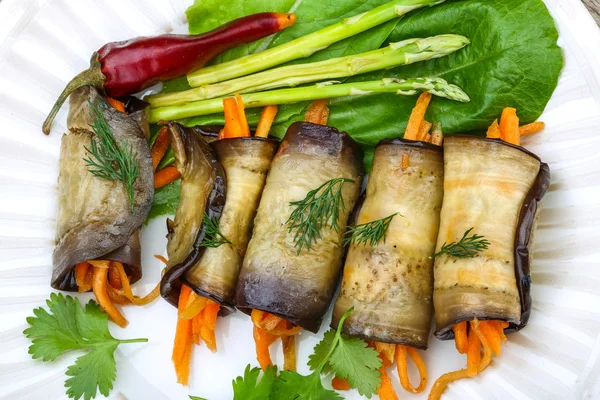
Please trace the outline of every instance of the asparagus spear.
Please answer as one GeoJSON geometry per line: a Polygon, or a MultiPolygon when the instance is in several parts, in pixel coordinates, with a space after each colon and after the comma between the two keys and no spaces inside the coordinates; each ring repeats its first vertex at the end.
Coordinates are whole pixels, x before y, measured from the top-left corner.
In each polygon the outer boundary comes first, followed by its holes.
{"type": "Polygon", "coordinates": [[[190,86],[195,87],[231,79],[257,72],[276,66],[295,59],[306,57],[326,48],[332,44],[362,32],[419,8],[426,6],[431,6],[441,3],[446,0],[395,0],[366,12],[347,19],[279,46],[234,60],[213,66],[202,68],[187,75],[190,86]]]}
{"type": "MultiPolygon", "coordinates": [[[[325,98],[330,98],[378,93],[395,93],[401,95],[414,95],[420,90],[426,91],[438,96],[461,102],[469,102],[470,98],[462,89],[439,78],[419,78],[403,79],[387,78],[382,80],[341,84],[334,84],[330,82],[325,82],[313,86],[254,93],[241,95],[246,108],[261,107],[272,104],[286,104],[325,98]]],[[[219,113],[223,111],[223,98],[218,98],[188,103],[183,105],[155,108],[149,110],[149,122],[157,122],[163,120],[172,120],[208,114],[219,113]]]]}
{"type": "Polygon", "coordinates": [[[391,44],[387,47],[364,53],[313,63],[286,66],[250,75],[232,80],[196,88],[181,92],[155,95],[147,98],[152,107],[162,107],[183,104],[190,102],[224,96],[235,93],[245,93],[262,91],[287,86],[297,86],[301,84],[351,76],[355,75],[441,57],[452,53],[469,44],[469,40],[464,36],[448,34],[421,39],[411,39],[391,44]]]}

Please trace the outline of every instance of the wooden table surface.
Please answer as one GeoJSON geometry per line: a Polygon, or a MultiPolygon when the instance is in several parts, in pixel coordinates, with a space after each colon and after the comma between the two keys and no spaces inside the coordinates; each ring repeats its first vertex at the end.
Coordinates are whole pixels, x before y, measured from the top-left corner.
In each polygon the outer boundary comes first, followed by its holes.
{"type": "Polygon", "coordinates": [[[598,24],[600,25],[600,0],[582,0],[582,1],[590,11],[592,15],[598,24]]]}

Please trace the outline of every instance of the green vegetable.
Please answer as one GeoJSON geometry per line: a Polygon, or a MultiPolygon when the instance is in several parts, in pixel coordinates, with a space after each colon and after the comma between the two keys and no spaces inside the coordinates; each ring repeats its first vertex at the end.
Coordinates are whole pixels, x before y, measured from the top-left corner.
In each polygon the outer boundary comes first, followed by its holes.
{"type": "Polygon", "coordinates": [[[122,182],[128,194],[132,213],[134,209],[134,191],[133,186],[139,175],[139,162],[133,152],[133,145],[125,143],[118,143],[112,134],[108,124],[101,109],[102,106],[89,102],[93,120],[92,128],[98,140],[90,136],[90,146],[85,148],[89,156],[84,159],[89,172],[95,176],[106,180],[122,182]]]}
{"type": "Polygon", "coordinates": [[[352,244],[363,245],[369,244],[371,247],[376,246],[378,242],[382,240],[385,242],[386,238],[386,234],[393,218],[397,215],[402,215],[398,213],[395,213],[387,217],[370,222],[347,228],[347,235],[349,235],[345,240],[344,245],[352,244]]]}
{"type": "Polygon", "coordinates": [[[61,294],[52,293],[46,303],[51,313],[40,307],[33,310],[34,317],[27,317],[27,323],[31,326],[23,332],[28,338],[33,339],[29,351],[33,359],[42,359],[42,361],[53,361],[64,352],[71,350],[88,350],[87,354],[76,359],[75,364],[68,367],[66,375],[71,377],[65,381],[66,393],[71,398],[78,399],[83,397],[87,400],[95,397],[98,390],[102,395],[107,396],[113,387],[112,383],[116,377],[116,365],[114,357],[114,352],[119,344],[126,343],[147,342],[147,339],[120,340],[113,338],[108,329],[108,315],[102,311],[97,303],[92,300],[83,309],[78,300],[70,296],[65,297],[61,294]]]}
{"type": "Polygon", "coordinates": [[[300,58],[307,57],[328,47],[332,44],[394,19],[421,7],[437,4],[445,0],[394,0],[361,14],[355,13],[352,17],[344,19],[322,29],[302,36],[282,45],[270,48],[261,52],[228,62],[203,68],[188,74],[188,82],[192,87],[196,87],[235,78],[264,70],[277,65],[300,58]]]}
{"type": "Polygon", "coordinates": [[[341,332],[343,324],[348,315],[353,311],[352,307],[340,319],[337,330],[329,330],[325,335],[322,341],[315,346],[313,355],[309,356],[309,366],[313,372],[309,376],[304,376],[294,371],[282,371],[277,378],[275,368],[267,370],[257,385],[257,381],[260,369],[247,367],[243,377],[236,378],[233,383],[234,389],[234,400],[241,399],[304,400],[339,400],[343,399],[334,391],[325,389],[321,382],[321,374],[331,372],[340,378],[345,379],[365,397],[370,398],[381,384],[381,376],[379,370],[382,364],[377,351],[370,347],[362,339],[345,337],[341,332]]]}
{"type": "Polygon", "coordinates": [[[155,190],[154,199],[150,212],[145,223],[147,224],[150,220],[162,215],[175,215],[179,201],[179,196],[181,184],[181,180],[179,179],[155,190]]]}
{"type": "Polygon", "coordinates": [[[392,43],[383,48],[364,53],[314,63],[291,65],[269,70],[223,82],[204,86],[181,92],[154,95],[145,99],[154,108],[181,104],[239,93],[258,92],[288,86],[293,87],[308,83],[346,77],[436,58],[442,57],[452,53],[466,46],[469,42],[468,38],[458,35],[440,35],[423,39],[412,39],[396,43],[392,43]]]}
{"type": "Polygon", "coordinates": [[[437,257],[443,254],[458,258],[472,258],[476,256],[484,250],[488,249],[490,242],[483,236],[475,234],[468,236],[474,228],[471,228],[466,231],[458,242],[446,243],[443,244],[440,251],[433,256],[437,257]]]}
{"type": "Polygon", "coordinates": [[[190,400],[207,400],[207,399],[196,396],[188,395],[190,396],[188,396],[190,400]]]}
{"type": "MultiPolygon", "coordinates": [[[[460,88],[439,78],[422,78],[400,79],[391,78],[374,81],[358,82],[343,84],[335,84],[335,82],[325,82],[312,86],[245,94],[241,96],[246,108],[255,108],[275,104],[287,104],[301,101],[350,96],[362,96],[383,93],[391,93],[408,96],[416,94],[420,90],[426,91],[440,97],[444,97],[455,101],[468,102],[469,98],[460,88]]],[[[223,111],[223,98],[216,98],[167,107],[151,108],[148,113],[148,117],[151,122],[156,122],[162,120],[172,120],[206,114],[218,113],[223,111]]]]}
{"type": "Polygon", "coordinates": [[[203,221],[205,232],[205,236],[201,243],[201,246],[211,248],[217,248],[224,244],[231,244],[231,241],[225,237],[219,228],[220,221],[220,217],[210,217],[205,211],[203,221]]]}

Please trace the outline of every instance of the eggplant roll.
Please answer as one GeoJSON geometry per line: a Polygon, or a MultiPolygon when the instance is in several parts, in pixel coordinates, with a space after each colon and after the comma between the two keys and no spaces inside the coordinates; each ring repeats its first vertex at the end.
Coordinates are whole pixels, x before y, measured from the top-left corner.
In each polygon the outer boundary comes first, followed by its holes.
{"type": "Polygon", "coordinates": [[[279,142],[255,137],[217,140],[211,144],[225,172],[227,179],[227,198],[220,221],[219,230],[232,244],[226,243],[216,248],[207,248],[198,263],[186,272],[183,280],[198,293],[232,309],[235,295],[235,289],[241,265],[250,237],[252,223],[256,214],[268,171],[279,142]]]}
{"type": "Polygon", "coordinates": [[[129,115],[119,112],[109,105],[94,87],[86,86],[75,91],[70,97],[70,107],[67,124],[70,134],[63,135],[59,165],[57,234],[56,247],[53,254],[53,270],[51,285],[54,289],[74,291],[78,290],[72,269],[76,264],[90,260],[109,260],[123,263],[132,282],[139,280],[142,274],[139,231],[149,212],[153,199],[153,170],[150,149],[145,134],[148,130],[144,112],[140,111],[129,115]],[[139,175],[134,184],[134,208],[132,213],[129,198],[123,183],[99,178],[90,173],[84,159],[89,157],[88,150],[91,140],[98,140],[91,127],[94,115],[89,103],[96,105],[102,113],[117,143],[127,143],[138,161],[139,175]]]}
{"type": "Polygon", "coordinates": [[[385,218],[398,212],[391,222],[385,238],[374,246],[367,244],[350,244],[344,267],[341,290],[333,311],[332,327],[338,327],[339,318],[354,305],[354,310],[346,320],[343,330],[347,334],[378,342],[402,344],[421,349],[427,348],[433,314],[432,294],[433,290],[433,256],[436,244],[443,193],[443,156],[441,147],[422,142],[395,139],[382,141],[375,149],[372,170],[370,174],[363,203],[358,211],[356,223],[361,224],[385,218]],[[409,157],[409,167],[403,170],[401,166],[404,153],[409,157]]]}
{"type": "Polygon", "coordinates": [[[211,148],[193,129],[184,127],[175,123],[169,123],[168,127],[175,158],[175,165],[181,175],[180,198],[174,221],[167,220],[168,236],[167,251],[169,260],[166,271],[161,281],[161,295],[173,305],[177,306],[183,275],[199,261],[206,249],[200,245],[206,236],[204,221],[205,213],[209,218],[220,217],[225,202],[226,188],[226,181],[224,171],[211,148]]]}
{"type": "Polygon", "coordinates": [[[436,336],[442,339],[453,339],[452,326],[459,322],[476,318],[486,320],[502,320],[510,323],[508,331],[519,330],[527,324],[531,308],[530,287],[530,267],[533,236],[541,201],[550,184],[549,167],[533,154],[522,148],[499,140],[460,136],[451,136],[444,139],[444,197],[436,251],[439,252],[444,244],[458,242],[467,230],[473,227],[472,233],[483,236],[490,242],[489,247],[472,258],[459,258],[446,254],[436,257],[434,267],[434,301],[436,328],[436,336]]]}
{"type": "Polygon", "coordinates": [[[317,332],[337,286],[344,251],[343,234],[349,215],[356,202],[364,174],[361,149],[346,133],[342,133],[333,128],[314,124],[297,122],[290,126],[272,163],[255,221],[253,233],[243,264],[236,290],[236,306],[245,312],[257,309],[277,315],[310,331],[317,332]],[[304,249],[298,254],[294,241],[294,233],[290,233],[287,221],[294,209],[290,202],[302,200],[308,192],[335,178],[351,178],[355,183],[345,183],[341,189],[345,207],[340,209],[338,231],[325,227],[320,231],[322,237],[308,249],[304,249]]]}

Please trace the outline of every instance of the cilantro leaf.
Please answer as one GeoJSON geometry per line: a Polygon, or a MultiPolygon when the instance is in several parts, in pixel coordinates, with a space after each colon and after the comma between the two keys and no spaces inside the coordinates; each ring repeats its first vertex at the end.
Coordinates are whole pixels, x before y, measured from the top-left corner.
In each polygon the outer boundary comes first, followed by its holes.
{"type": "Polygon", "coordinates": [[[190,396],[188,396],[190,400],[207,400],[207,399],[196,396],[188,395],[190,396]]]}
{"type": "Polygon", "coordinates": [[[118,340],[111,335],[108,326],[108,315],[102,311],[98,304],[92,300],[83,308],[77,299],[60,294],[52,293],[46,303],[50,312],[42,308],[33,309],[34,317],[27,317],[27,322],[30,326],[22,332],[33,341],[28,353],[35,359],[40,358],[44,361],[52,361],[65,352],[70,350],[87,349],[88,353],[76,359],[75,364],[68,367],[66,374],[69,378],[65,382],[68,396],[77,400],[82,397],[86,400],[95,398],[97,391],[106,396],[113,387],[112,383],[116,377],[116,363],[114,357],[114,352],[120,343],[147,342],[147,339],[118,340]]]}
{"type": "Polygon", "coordinates": [[[270,398],[272,400],[339,400],[344,399],[334,391],[326,389],[322,386],[319,370],[314,372],[308,376],[304,376],[294,371],[282,371],[278,378],[275,382],[273,388],[270,398]]]}
{"type": "Polygon", "coordinates": [[[339,378],[346,379],[350,385],[358,390],[360,394],[369,398],[376,392],[381,383],[381,373],[379,372],[382,362],[376,350],[367,346],[367,343],[360,339],[356,338],[346,338],[342,335],[328,362],[332,369],[339,378]]]}
{"type": "Polygon", "coordinates": [[[257,367],[251,368],[249,364],[245,369],[243,377],[237,377],[233,382],[234,400],[258,400],[267,399],[272,390],[273,384],[277,378],[277,367],[269,367],[264,373],[259,383],[258,379],[261,369],[257,367]]]}
{"type": "MultiPolygon", "coordinates": [[[[328,330],[324,335],[324,337],[315,347],[312,354],[309,357],[308,365],[311,371],[317,370],[322,363],[328,359],[330,351],[334,345],[334,341],[336,340],[336,330],[328,330]]],[[[324,372],[328,372],[329,368],[327,364],[325,364],[324,372]]]]}

